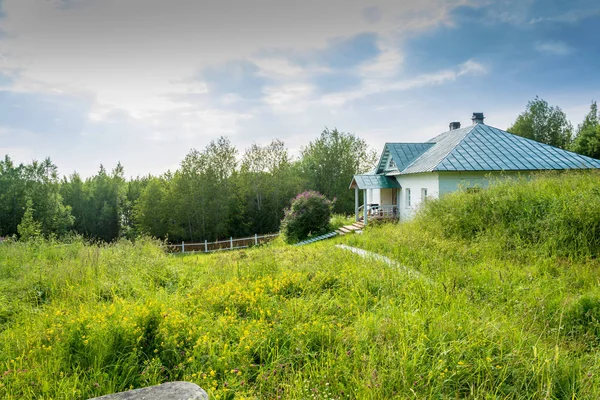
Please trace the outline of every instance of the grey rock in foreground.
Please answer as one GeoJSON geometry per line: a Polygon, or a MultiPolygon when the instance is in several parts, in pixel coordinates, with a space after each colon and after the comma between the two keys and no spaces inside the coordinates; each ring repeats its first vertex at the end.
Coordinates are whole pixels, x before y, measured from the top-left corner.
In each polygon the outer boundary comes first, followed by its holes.
{"type": "Polygon", "coordinates": [[[208,400],[209,398],[206,392],[197,385],[189,382],[171,382],[155,386],[107,395],[95,398],[89,400],[208,400]]]}

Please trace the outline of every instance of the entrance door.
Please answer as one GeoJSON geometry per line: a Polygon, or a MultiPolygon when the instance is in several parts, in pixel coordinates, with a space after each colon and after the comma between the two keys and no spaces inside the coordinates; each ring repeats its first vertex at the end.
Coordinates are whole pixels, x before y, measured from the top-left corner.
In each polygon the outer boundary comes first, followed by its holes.
{"type": "Polygon", "coordinates": [[[394,218],[398,218],[398,206],[399,208],[398,201],[398,189],[396,188],[392,188],[392,200],[393,210],[392,210],[394,218]]]}

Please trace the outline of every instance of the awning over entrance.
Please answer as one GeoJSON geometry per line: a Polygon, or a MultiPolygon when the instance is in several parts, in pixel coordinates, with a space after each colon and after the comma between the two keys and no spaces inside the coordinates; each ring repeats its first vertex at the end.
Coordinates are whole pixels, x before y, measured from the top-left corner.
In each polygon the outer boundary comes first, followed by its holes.
{"type": "Polygon", "coordinates": [[[362,190],[369,189],[384,189],[399,188],[401,187],[397,180],[393,177],[389,177],[384,175],[354,175],[353,179],[350,186],[350,189],[358,189],[362,190]]]}
{"type": "MultiPolygon", "coordinates": [[[[367,204],[367,191],[370,189],[397,189],[402,187],[394,177],[389,177],[384,175],[364,174],[362,175],[354,175],[349,189],[355,189],[355,207],[356,221],[359,221],[359,214],[362,207],[363,215],[363,223],[367,226],[367,217],[369,212],[376,208],[379,210],[380,204],[367,204]],[[359,191],[363,189],[363,194],[364,198],[362,206],[359,206],[359,191]]],[[[391,205],[392,209],[397,211],[397,205],[391,205]]],[[[397,191],[397,196],[399,196],[399,191],[397,191]]]]}

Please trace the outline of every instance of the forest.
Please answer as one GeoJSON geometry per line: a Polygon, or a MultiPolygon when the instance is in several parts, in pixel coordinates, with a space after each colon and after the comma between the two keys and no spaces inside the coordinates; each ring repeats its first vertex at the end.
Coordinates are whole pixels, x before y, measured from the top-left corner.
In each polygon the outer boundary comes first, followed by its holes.
{"type": "MultiPolygon", "coordinates": [[[[229,138],[221,137],[212,141],[202,150],[191,149],[175,171],[168,171],[160,176],[141,176],[126,180],[124,165],[118,164],[110,171],[101,165],[96,175],[84,179],[76,173],[60,178],[57,166],[49,159],[16,165],[7,154],[0,162],[0,237],[17,237],[23,239],[36,236],[55,237],[76,234],[91,240],[110,242],[121,237],[130,238],[146,235],[173,242],[215,240],[225,238],[277,232],[285,209],[293,197],[305,190],[318,191],[334,202],[334,213],[349,214],[354,211],[354,193],[347,188],[353,175],[373,168],[378,156],[377,149],[369,148],[366,141],[354,134],[325,129],[320,136],[303,147],[298,157],[292,157],[283,141],[275,139],[267,145],[253,144],[241,154],[229,138]]],[[[589,112],[575,129],[560,107],[551,105],[537,97],[527,103],[526,108],[507,130],[517,135],[600,159],[600,116],[596,102],[592,101],[589,112]]]]}
{"type": "Polygon", "coordinates": [[[8,155],[0,162],[0,237],[17,237],[24,239],[37,236],[54,237],[76,234],[91,240],[110,242],[122,237],[129,238],[146,235],[170,241],[199,241],[277,232],[285,209],[296,194],[305,190],[316,190],[334,200],[334,213],[350,213],[354,208],[354,192],[347,189],[353,174],[370,169],[376,159],[376,153],[370,149],[364,140],[352,134],[325,129],[319,137],[305,146],[297,159],[292,158],[284,143],[277,139],[266,145],[252,144],[240,157],[237,149],[228,138],[222,137],[212,141],[202,150],[192,149],[181,162],[177,171],[168,171],[160,176],[142,176],[126,180],[124,165],[118,164],[110,171],[102,165],[94,176],[84,179],[76,173],[60,178],[57,166],[49,159],[16,165],[8,155]]]}

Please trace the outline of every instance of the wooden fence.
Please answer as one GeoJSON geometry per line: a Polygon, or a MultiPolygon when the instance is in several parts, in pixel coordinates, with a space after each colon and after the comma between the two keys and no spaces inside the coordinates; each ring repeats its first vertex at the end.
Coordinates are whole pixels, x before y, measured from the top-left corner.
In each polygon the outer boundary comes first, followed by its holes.
{"type": "Polygon", "coordinates": [[[220,251],[240,249],[256,246],[272,241],[279,236],[279,232],[275,234],[263,235],[254,234],[255,236],[243,238],[231,238],[228,240],[210,242],[206,240],[200,243],[184,243],[167,245],[167,251],[171,253],[205,252],[206,253],[220,251]]]}

